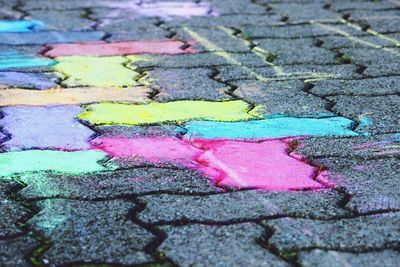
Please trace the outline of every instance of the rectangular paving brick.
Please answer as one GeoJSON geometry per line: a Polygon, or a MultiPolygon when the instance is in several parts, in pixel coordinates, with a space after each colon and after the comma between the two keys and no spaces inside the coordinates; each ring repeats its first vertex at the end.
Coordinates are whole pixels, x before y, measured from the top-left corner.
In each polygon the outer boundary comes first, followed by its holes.
{"type": "Polygon", "coordinates": [[[318,248],[326,250],[339,250],[351,252],[366,252],[382,248],[394,248],[398,246],[400,242],[400,224],[398,223],[400,212],[365,216],[355,218],[327,221],[300,219],[284,218],[275,220],[267,221],[266,225],[272,228],[274,232],[268,243],[276,248],[281,252],[285,252],[318,248]]]}
{"type": "Polygon", "coordinates": [[[53,67],[55,72],[59,73],[63,78],[62,85],[69,87],[79,87],[83,86],[96,87],[130,87],[138,85],[137,79],[140,74],[132,69],[124,66],[130,62],[127,58],[120,56],[105,57],[87,56],[70,56],[66,57],[60,57],[56,58],[58,63],[53,67]]]}
{"type": "Polygon", "coordinates": [[[9,45],[26,45],[43,44],[66,43],[83,42],[96,41],[100,41],[104,37],[105,33],[99,31],[77,32],[48,31],[41,31],[43,32],[21,33],[0,33],[0,44],[9,45]]]}
{"type": "Polygon", "coordinates": [[[33,90],[28,90],[17,88],[0,90],[0,106],[16,106],[20,105],[27,106],[62,105],[73,105],[93,103],[103,102],[112,101],[110,102],[135,103],[140,103],[142,104],[150,101],[149,96],[152,90],[144,87],[120,88],[100,88],[82,87],[70,89],[61,88],[37,91],[33,90]]]}
{"type": "MultiPolygon", "coordinates": [[[[18,72],[6,71],[4,72],[0,72],[0,88],[14,87],[18,87],[34,89],[47,89],[56,87],[57,85],[54,81],[58,79],[56,77],[49,74],[45,75],[40,73],[28,73],[18,72]]],[[[4,99],[0,99],[1,102],[4,99]]]]}
{"type": "Polygon", "coordinates": [[[44,24],[40,21],[26,21],[14,20],[16,21],[10,20],[0,20],[0,33],[7,32],[22,32],[20,33],[32,32],[34,28],[38,26],[42,26],[44,24]]]}
{"type": "Polygon", "coordinates": [[[238,100],[234,101],[219,102],[187,100],[189,101],[178,101],[163,103],[154,102],[149,104],[141,105],[133,105],[113,103],[105,103],[88,105],[86,111],[79,115],[79,118],[93,125],[137,125],[160,124],[165,123],[174,124],[185,121],[197,119],[226,121],[248,120],[256,117],[248,113],[249,106],[246,102],[238,100]]]}
{"type": "Polygon", "coordinates": [[[64,106],[42,107],[28,107],[18,106],[16,107],[8,107],[0,109],[4,116],[0,121],[0,125],[5,131],[11,135],[11,139],[2,144],[6,150],[11,151],[31,149],[49,149],[72,150],[86,149],[90,148],[88,141],[94,132],[74,119],[83,110],[78,106],[64,106]]]}
{"type": "Polygon", "coordinates": [[[69,262],[74,262],[79,261],[83,262],[100,261],[106,263],[116,263],[130,265],[152,262],[153,260],[150,256],[143,251],[145,246],[153,240],[154,235],[147,230],[132,222],[128,214],[136,205],[125,200],[95,201],[96,202],[74,200],[52,199],[35,202],[41,211],[29,221],[29,225],[37,231],[43,232],[46,239],[51,240],[52,245],[41,256],[42,259],[46,259],[51,265],[59,266],[69,262]],[[91,211],[97,211],[93,215],[91,211]]]}
{"type": "Polygon", "coordinates": [[[74,56],[119,56],[124,55],[147,54],[179,54],[192,53],[195,51],[191,49],[182,50],[184,44],[182,41],[166,40],[151,40],[147,41],[138,41],[122,42],[108,43],[102,42],[71,44],[60,44],[49,46],[50,50],[45,53],[45,56],[51,57],[74,56]]]}
{"type": "Polygon", "coordinates": [[[36,68],[40,67],[47,68],[57,63],[55,62],[57,61],[39,56],[37,56],[30,54],[24,53],[14,50],[9,50],[7,51],[0,51],[0,70],[10,70],[19,69],[36,68]]]}
{"type": "Polygon", "coordinates": [[[325,189],[327,190],[284,192],[264,192],[252,190],[203,196],[186,196],[166,194],[152,195],[140,197],[140,200],[147,204],[145,209],[139,213],[139,218],[144,222],[156,224],[168,224],[183,221],[205,223],[231,223],[235,222],[255,220],[268,217],[281,216],[292,216],[317,219],[316,218],[326,219],[341,216],[345,216],[351,213],[343,209],[339,208],[337,203],[342,199],[342,196],[333,190],[325,189]]]}

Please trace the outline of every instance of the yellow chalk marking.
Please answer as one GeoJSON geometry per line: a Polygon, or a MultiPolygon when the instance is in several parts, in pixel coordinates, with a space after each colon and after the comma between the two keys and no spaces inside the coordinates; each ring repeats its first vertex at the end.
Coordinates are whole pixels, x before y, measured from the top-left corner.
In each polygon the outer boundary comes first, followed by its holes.
{"type": "Polygon", "coordinates": [[[185,122],[191,120],[235,121],[255,119],[260,115],[254,114],[251,115],[248,113],[251,107],[246,102],[239,100],[234,101],[217,102],[205,101],[178,101],[163,103],[159,103],[155,102],[142,105],[136,105],[109,103],[104,103],[89,105],[86,110],[78,116],[79,119],[84,120],[94,125],[141,125],[167,123],[185,122]]]}
{"type": "Polygon", "coordinates": [[[187,27],[183,27],[184,30],[193,38],[200,43],[205,47],[210,50],[214,50],[217,55],[223,58],[229,63],[235,65],[239,65],[249,73],[253,75],[258,79],[262,81],[270,80],[269,79],[261,75],[250,68],[246,66],[245,66],[240,62],[232,57],[229,53],[225,51],[221,48],[204,37],[193,31],[187,27]]]}
{"type": "MultiPolygon", "coordinates": [[[[256,47],[251,51],[258,56],[259,56],[264,60],[266,60],[267,55],[268,57],[269,52],[259,47],[256,47]]],[[[266,61],[266,64],[272,67],[276,74],[279,75],[283,75],[284,73],[284,72],[283,68],[275,64],[266,61]]],[[[223,26],[219,26],[217,27],[225,32],[230,36],[231,36],[231,33],[229,29],[223,26]]]]}
{"type": "Polygon", "coordinates": [[[123,87],[134,86],[138,84],[135,80],[140,74],[124,65],[130,64],[130,59],[118,56],[108,57],[80,56],[70,56],[68,57],[61,57],[55,58],[59,63],[54,66],[54,70],[62,75],[66,78],[61,84],[71,87],[82,86],[105,87],[123,87]]]}
{"type": "Polygon", "coordinates": [[[17,88],[7,89],[0,89],[0,106],[11,106],[22,105],[29,106],[52,105],[72,105],[94,103],[108,101],[130,103],[145,103],[149,102],[148,97],[151,91],[150,89],[145,87],[123,88],[95,88],[86,87],[82,88],[72,88],[68,89],[62,88],[46,90],[29,90],[17,88]]]}

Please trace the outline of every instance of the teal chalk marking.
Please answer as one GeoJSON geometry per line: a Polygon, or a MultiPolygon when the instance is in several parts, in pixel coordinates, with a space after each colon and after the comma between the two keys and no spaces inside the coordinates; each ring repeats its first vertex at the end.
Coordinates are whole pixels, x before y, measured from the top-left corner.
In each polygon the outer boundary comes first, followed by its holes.
{"type": "Polygon", "coordinates": [[[340,117],[314,118],[290,117],[277,117],[275,118],[252,121],[234,122],[193,121],[186,124],[184,128],[187,130],[186,137],[190,139],[194,138],[215,139],[253,139],[276,138],[288,137],[309,136],[358,136],[359,134],[351,130],[353,121],[346,118],[340,117]]]}
{"type": "Polygon", "coordinates": [[[0,20],[0,32],[6,32],[21,33],[25,33],[32,32],[36,27],[40,27],[44,25],[44,23],[40,21],[29,21],[9,20],[0,20]]]}
{"type": "Polygon", "coordinates": [[[38,57],[26,54],[22,54],[17,51],[0,51],[0,70],[7,69],[19,68],[42,67],[51,66],[56,64],[56,61],[46,58],[38,57]]]}
{"type": "Polygon", "coordinates": [[[109,170],[115,169],[115,166],[110,166],[106,167],[100,164],[99,162],[106,159],[107,155],[103,152],[91,150],[68,152],[64,151],[42,150],[28,150],[24,151],[0,153],[0,177],[7,179],[11,179],[13,175],[17,174],[32,173],[44,171],[51,171],[69,174],[76,174],[76,175],[85,173],[109,170]]]}
{"type": "MultiPolygon", "coordinates": [[[[372,126],[372,120],[370,118],[366,117],[361,117],[359,120],[359,124],[357,128],[357,129],[370,126],[371,124],[372,126]]],[[[361,135],[366,136],[370,136],[370,133],[366,132],[362,132],[364,133],[361,133],[361,135]]]]}

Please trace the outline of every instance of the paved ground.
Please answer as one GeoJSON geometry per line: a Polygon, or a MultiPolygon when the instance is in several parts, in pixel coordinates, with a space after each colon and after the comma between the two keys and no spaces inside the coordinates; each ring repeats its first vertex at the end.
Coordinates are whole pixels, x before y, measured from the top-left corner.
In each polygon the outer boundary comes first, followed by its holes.
{"type": "Polygon", "coordinates": [[[0,0],[0,155],[0,266],[385,266],[398,266],[400,259],[400,34],[400,1],[253,0],[168,1],[100,0],[0,0]]]}

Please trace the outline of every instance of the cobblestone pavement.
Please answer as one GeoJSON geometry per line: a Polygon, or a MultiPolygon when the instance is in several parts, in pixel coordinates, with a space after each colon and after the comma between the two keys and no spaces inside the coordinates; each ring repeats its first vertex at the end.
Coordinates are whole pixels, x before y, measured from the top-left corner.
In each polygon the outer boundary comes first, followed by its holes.
{"type": "Polygon", "coordinates": [[[400,15],[400,1],[344,0],[331,1],[317,0],[112,0],[0,0],[0,266],[347,266],[399,266],[400,258],[400,15]]]}

